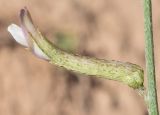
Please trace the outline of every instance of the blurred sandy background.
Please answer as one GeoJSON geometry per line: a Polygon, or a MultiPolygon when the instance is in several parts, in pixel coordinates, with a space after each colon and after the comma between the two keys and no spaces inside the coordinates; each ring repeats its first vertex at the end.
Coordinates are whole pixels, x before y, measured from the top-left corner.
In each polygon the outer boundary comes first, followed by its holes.
{"type": "MultiPolygon", "coordinates": [[[[107,80],[87,77],[79,77],[84,75],[77,74],[66,71],[37,58],[31,53],[27,51],[14,41],[11,36],[7,31],[7,26],[12,23],[19,24],[18,11],[26,5],[31,13],[35,23],[40,29],[51,41],[55,42],[55,33],[59,32],[68,33],[79,41],[78,43],[76,52],[82,55],[92,56],[105,59],[126,61],[138,64],[144,68],[145,64],[144,51],[143,17],[143,0],[9,0],[0,0],[0,115],[146,115],[146,109],[143,100],[131,89],[126,86],[119,83],[107,80]]],[[[160,59],[160,8],[160,0],[153,0],[153,17],[154,31],[155,53],[156,68],[157,80],[158,98],[160,98],[160,75],[159,71],[160,65],[159,61],[160,59]]],[[[145,86],[146,84],[146,77],[145,79],[145,86]]]]}

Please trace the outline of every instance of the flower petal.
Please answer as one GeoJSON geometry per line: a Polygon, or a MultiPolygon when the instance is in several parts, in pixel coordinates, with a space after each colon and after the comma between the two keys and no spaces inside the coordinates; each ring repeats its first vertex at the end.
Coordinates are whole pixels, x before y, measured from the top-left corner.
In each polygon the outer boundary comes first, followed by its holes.
{"type": "Polygon", "coordinates": [[[25,37],[21,28],[15,24],[11,24],[8,28],[8,30],[15,40],[20,44],[26,47],[28,47],[28,43],[26,38],[25,37]]]}
{"type": "Polygon", "coordinates": [[[23,9],[21,9],[20,14],[20,20],[22,29],[24,32],[26,36],[30,36],[29,33],[33,36],[31,37],[37,37],[38,33],[37,34],[37,30],[34,24],[33,23],[32,18],[31,20],[31,16],[26,7],[23,9]]]}
{"type": "MultiPolygon", "coordinates": [[[[29,46],[28,41],[27,43],[27,39],[24,34],[24,33],[20,27],[15,24],[11,24],[8,28],[8,30],[15,40],[20,44],[26,47],[30,47],[31,48],[31,46],[29,46]]],[[[42,52],[42,51],[34,41],[31,42],[33,42],[32,49],[34,54],[38,57],[42,59],[49,60],[48,56],[42,52]]]]}
{"type": "Polygon", "coordinates": [[[41,50],[35,42],[33,44],[33,49],[32,49],[34,53],[37,57],[42,58],[40,59],[50,60],[48,56],[41,50]]]}

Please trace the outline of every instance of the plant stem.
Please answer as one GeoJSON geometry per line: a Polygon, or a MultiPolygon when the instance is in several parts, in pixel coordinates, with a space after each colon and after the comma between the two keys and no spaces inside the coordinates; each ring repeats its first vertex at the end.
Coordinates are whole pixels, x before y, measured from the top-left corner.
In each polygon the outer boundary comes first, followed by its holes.
{"type": "Polygon", "coordinates": [[[149,111],[149,115],[159,115],[158,110],[157,96],[156,85],[155,73],[154,56],[154,49],[153,40],[152,23],[152,13],[151,0],[144,0],[144,17],[145,25],[144,23],[145,33],[145,50],[146,66],[147,73],[148,87],[147,102],[149,111]]]}

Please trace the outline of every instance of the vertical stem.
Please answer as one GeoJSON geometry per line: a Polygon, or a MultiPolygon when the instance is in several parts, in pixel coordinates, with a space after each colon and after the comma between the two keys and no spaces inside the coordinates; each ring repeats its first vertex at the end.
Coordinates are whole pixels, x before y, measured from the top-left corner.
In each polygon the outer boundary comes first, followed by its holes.
{"type": "Polygon", "coordinates": [[[157,96],[156,87],[155,73],[154,56],[154,49],[153,40],[152,23],[152,13],[151,0],[144,0],[144,16],[145,26],[144,24],[145,30],[145,50],[146,66],[147,74],[148,86],[147,103],[148,103],[149,115],[159,115],[158,110],[157,96]]]}

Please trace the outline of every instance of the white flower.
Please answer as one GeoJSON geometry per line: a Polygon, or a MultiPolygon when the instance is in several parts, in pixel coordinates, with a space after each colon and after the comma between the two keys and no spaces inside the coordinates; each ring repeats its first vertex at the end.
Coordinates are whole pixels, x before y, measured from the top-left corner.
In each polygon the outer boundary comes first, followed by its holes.
{"type": "MultiPolygon", "coordinates": [[[[27,37],[25,36],[23,30],[22,32],[22,28],[21,28],[15,24],[11,24],[8,28],[8,30],[15,40],[20,44],[25,47],[30,47],[28,41],[29,41],[27,37]]],[[[49,60],[49,57],[43,52],[42,51],[34,41],[33,43],[32,50],[34,54],[40,58],[47,60],[49,60]]]]}

